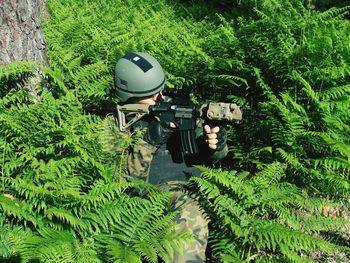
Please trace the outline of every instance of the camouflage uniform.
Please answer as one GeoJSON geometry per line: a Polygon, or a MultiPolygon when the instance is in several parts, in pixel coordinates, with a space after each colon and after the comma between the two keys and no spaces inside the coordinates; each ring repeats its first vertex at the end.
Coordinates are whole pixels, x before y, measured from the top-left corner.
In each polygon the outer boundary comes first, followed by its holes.
{"type": "MultiPolygon", "coordinates": [[[[136,179],[143,179],[153,184],[158,185],[163,189],[171,190],[173,193],[172,200],[176,208],[180,208],[180,213],[176,219],[178,226],[178,231],[186,231],[191,232],[194,238],[191,243],[184,247],[183,254],[175,253],[173,263],[194,263],[205,262],[205,254],[208,238],[208,221],[200,207],[199,203],[193,198],[183,191],[182,187],[188,179],[186,175],[178,177],[175,172],[181,173],[182,170],[188,170],[191,176],[198,176],[201,172],[196,168],[187,166],[184,162],[180,163],[174,162],[174,153],[170,153],[165,147],[156,147],[143,140],[141,140],[130,149],[127,161],[127,168],[131,180],[136,179]]],[[[227,146],[225,149],[219,152],[212,152],[209,158],[219,159],[223,157],[227,154],[227,146]]],[[[203,128],[197,128],[198,138],[203,132],[203,128]]],[[[193,158],[197,159],[203,157],[203,153],[193,158]]],[[[180,144],[175,140],[173,147],[180,144]]],[[[177,148],[174,152],[180,153],[177,148]]],[[[206,152],[210,152],[206,147],[206,152]]]]}
{"type": "Polygon", "coordinates": [[[207,244],[208,238],[208,223],[207,219],[198,202],[185,193],[180,191],[175,191],[173,195],[174,201],[176,208],[179,208],[181,212],[175,220],[178,224],[177,231],[187,231],[191,232],[194,238],[192,242],[184,246],[183,250],[183,254],[175,253],[173,262],[180,263],[185,263],[205,262],[205,252],[207,244]]]}

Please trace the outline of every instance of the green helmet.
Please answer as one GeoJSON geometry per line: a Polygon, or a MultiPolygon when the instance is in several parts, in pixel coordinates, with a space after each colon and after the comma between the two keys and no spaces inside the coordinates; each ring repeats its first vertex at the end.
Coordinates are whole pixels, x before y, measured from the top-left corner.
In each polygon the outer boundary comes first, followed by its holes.
{"type": "Polygon", "coordinates": [[[122,102],[124,102],[131,98],[138,97],[144,97],[151,96],[160,91],[164,87],[165,79],[165,75],[161,66],[155,58],[146,53],[136,52],[128,53],[118,60],[116,64],[115,71],[116,94],[122,102]]]}

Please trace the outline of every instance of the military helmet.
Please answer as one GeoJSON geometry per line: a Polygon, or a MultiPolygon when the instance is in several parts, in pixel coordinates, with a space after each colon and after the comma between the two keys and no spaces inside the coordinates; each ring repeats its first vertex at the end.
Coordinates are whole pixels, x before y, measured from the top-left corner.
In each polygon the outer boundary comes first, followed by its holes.
{"type": "Polygon", "coordinates": [[[146,53],[136,52],[132,52],[126,54],[117,61],[115,68],[115,75],[116,93],[120,100],[124,102],[131,98],[138,97],[140,98],[150,96],[158,92],[164,87],[165,79],[165,75],[161,66],[157,60],[152,56],[146,53]]]}

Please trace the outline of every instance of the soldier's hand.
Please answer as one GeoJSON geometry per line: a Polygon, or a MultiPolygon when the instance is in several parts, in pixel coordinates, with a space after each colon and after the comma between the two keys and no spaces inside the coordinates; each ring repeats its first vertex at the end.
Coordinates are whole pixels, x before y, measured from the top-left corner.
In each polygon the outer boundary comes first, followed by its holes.
{"type": "Polygon", "coordinates": [[[167,141],[173,133],[174,129],[173,130],[174,127],[170,124],[169,126],[171,127],[167,128],[163,127],[160,122],[156,121],[152,121],[149,125],[146,132],[144,136],[144,140],[153,145],[158,147],[163,144],[167,142],[167,141]]]}
{"type": "Polygon", "coordinates": [[[209,148],[215,150],[219,151],[223,149],[226,145],[227,141],[227,134],[226,129],[220,126],[220,127],[217,126],[212,128],[208,125],[205,125],[204,128],[205,136],[205,140],[209,148]]]}

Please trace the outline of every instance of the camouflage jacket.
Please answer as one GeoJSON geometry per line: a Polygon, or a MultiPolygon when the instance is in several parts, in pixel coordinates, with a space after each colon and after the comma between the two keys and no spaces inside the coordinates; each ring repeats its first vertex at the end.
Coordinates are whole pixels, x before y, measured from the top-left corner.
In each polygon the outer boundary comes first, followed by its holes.
{"type": "MultiPolygon", "coordinates": [[[[192,165],[212,165],[226,156],[228,152],[227,145],[220,151],[216,151],[209,149],[205,142],[202,126],[199,124],[196,130],[196,138],[199,149],[199,154],[184,157],[181,152],[179,134],[175,131],[168,141],[159,147],[155,147],[144,140],[140,139],[129,149],[127,159],[127,169],[129,177],[129,180],[139,179],[143,179],[153,184],[158,185],[167,183],[171,181],[177,181],[185,182],[190,176],[197,176],[200,174],[200,170],[192,165]]],[[[132,127],[130,133],[134,132],[135,129],[142,128],[147,128],[149,122],[141,120],[132,127]]]]}

